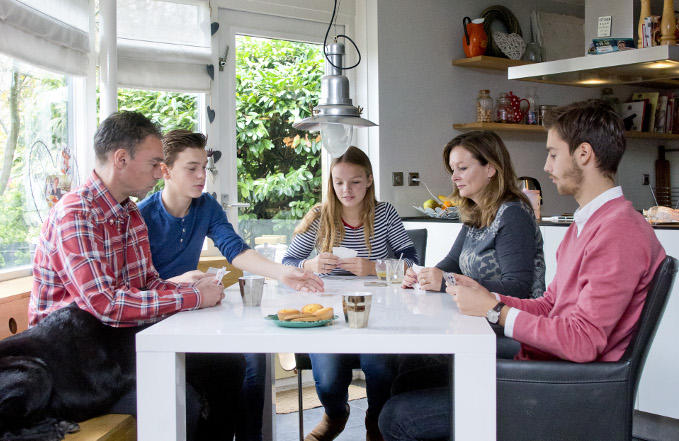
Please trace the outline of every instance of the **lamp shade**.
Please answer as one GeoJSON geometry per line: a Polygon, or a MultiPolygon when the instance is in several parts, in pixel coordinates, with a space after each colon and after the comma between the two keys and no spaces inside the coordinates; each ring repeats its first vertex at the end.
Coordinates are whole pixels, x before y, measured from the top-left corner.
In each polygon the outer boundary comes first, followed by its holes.
{"type": "MultiPolygon", "coordinates": [[[[345,45],[337,42],[326,46],[327,57],[325,67],[325,74],[321,79],[321,97],[318,104],[312,111],[312,116],[293,123],[293,127],[301,130],[312,131],[320,131],[325,125],[328,131],[327,124],[342,124],[347,126],[364,127],[376,126],[376,124],[359,116],[363,110],[352,105],[352,101],[349,95],[350,88],[348,78],[342,74],[343,59],[345,52],[345,45]]],[[[330,129],[333,133],[338,131],[337,127],[336,130],[330,129]]]]}

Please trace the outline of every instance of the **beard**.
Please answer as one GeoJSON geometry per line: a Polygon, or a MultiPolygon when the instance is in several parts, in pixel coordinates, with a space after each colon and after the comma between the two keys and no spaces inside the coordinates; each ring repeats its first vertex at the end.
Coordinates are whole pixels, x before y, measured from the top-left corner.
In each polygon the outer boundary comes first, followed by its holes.
{"type": "Polygon", "coordinates": [[[581,168],[576,163],[574,159],[572,159],[572,163],[570,169],[566,170],[563,175],[559,180],[557,184],[557,190],[560,195],[573,195],[577,193],[582,183],[584,174],[581,168]]]}

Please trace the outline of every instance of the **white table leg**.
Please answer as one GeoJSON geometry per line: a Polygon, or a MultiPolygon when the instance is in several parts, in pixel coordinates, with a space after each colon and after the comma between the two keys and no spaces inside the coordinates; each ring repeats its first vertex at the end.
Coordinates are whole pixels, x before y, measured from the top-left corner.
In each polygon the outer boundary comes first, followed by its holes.
{"type": "Polygon", "coordinates": [[[496,441],[496,358],[494,353],[489,355],[469,354],[454,354],[454,440],[459,441],[469,440],[486,441],[496,441]]]}
{"type": "Polygon", "coordinates": [[[137,433],[139,441],[153,441],[157,440],[172,441],[184,441],[186,437],[186,406],[185,357],[183,353],[163,352],[141,352],[137,351],[137,433]]]}

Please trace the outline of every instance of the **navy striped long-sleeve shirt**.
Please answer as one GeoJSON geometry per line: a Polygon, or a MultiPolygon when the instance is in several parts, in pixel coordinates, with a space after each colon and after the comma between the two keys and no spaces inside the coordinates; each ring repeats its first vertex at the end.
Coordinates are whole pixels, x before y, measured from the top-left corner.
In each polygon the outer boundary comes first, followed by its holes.
{"type": "MultiPolygon", "coordinates": [[[[371,253],[366,245],[363,226],[355,228],[344,225],[345,231],[344,238],[339,245],[357,251],[357,256],[371,260],[403,255],[403,259],[409,267],[418,262],[417,253],[412,242],[407,234],[400,218],[394,207],[389,202],[380,202],[375,206],[374,234],[370,239],[371,253]]],[[[294,236],[286,254],[283,259],[283,264],[300,267],[316,247],[317,234],[320,223],[320,217],[312,222],[307,231],[294,236]]],[[[348,275],[349,273],[339,268],[335,268],[330,275],[348,275]]]]}

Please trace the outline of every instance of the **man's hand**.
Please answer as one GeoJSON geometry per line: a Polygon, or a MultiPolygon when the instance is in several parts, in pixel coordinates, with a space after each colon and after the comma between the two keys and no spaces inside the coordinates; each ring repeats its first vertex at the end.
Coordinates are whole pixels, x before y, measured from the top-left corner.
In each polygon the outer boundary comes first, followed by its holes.
{"type": "Polygon", "coordinates": [[[443,271],[435,267],[429,268],[423,268],[420,272],[417,277],[421,289],[432,291],[440,291],[443,278],[443,271]]]}
{"type": "Polygon", "coordinates": [[[220,282],[215,281],[214,278],[206,278],[199,279],[199,281],[193,286],[198,289],[200,293],[200,301],[199,308],[205,308],[214,306],[221,302],[224,297],[223,289],[224,289],[220,282]]]}
{"type": "Polygon", "coordinates": [[[408,268],[405,273],[401,287],[404,288],[412,288],[414,284],[418,282],[418,276],[412,268],[408,268]]]}
{"type": "Polygon", "coordinates": [[[169,279],[167,280],[175,283],[195,283],[204,278],[212,276],[199,270],[193,270],[169,279]]]}
{"type": "Polygon", "coordinates": [[[446,292],[452,295],[457,304],[459,309],[463,314],[467,315],[485,317],[487,312],[495,306],[498,302],[495,296],[477,282],[468,277],[456,274],[456,279],[457,285],[447,287],[446,292]]]}
{"type": "Polygon", "coordinates": [[[290,266],[283,266],[279,280],[284,284],[297,291],[323,292],[324,288],[324,285],[321,279],[313,273],[313,272],[290,266]]]}
{"type": "Polygon", "coordinates": [[[358,276],[367,276],[376,274],[375,269],[375,263],[367,259],[359,257],[355,257],[353,258],[349,258],[339,259],[339,267],[358,276]]]}
{"type": "Polygon", "coordinates": [[[316,273],[323,273],[321,274],[329,273],[338,266],[339,258],[331,253],[324,252],[311,259],[304,262],[304,269],[312,271],[316,273]]]}

